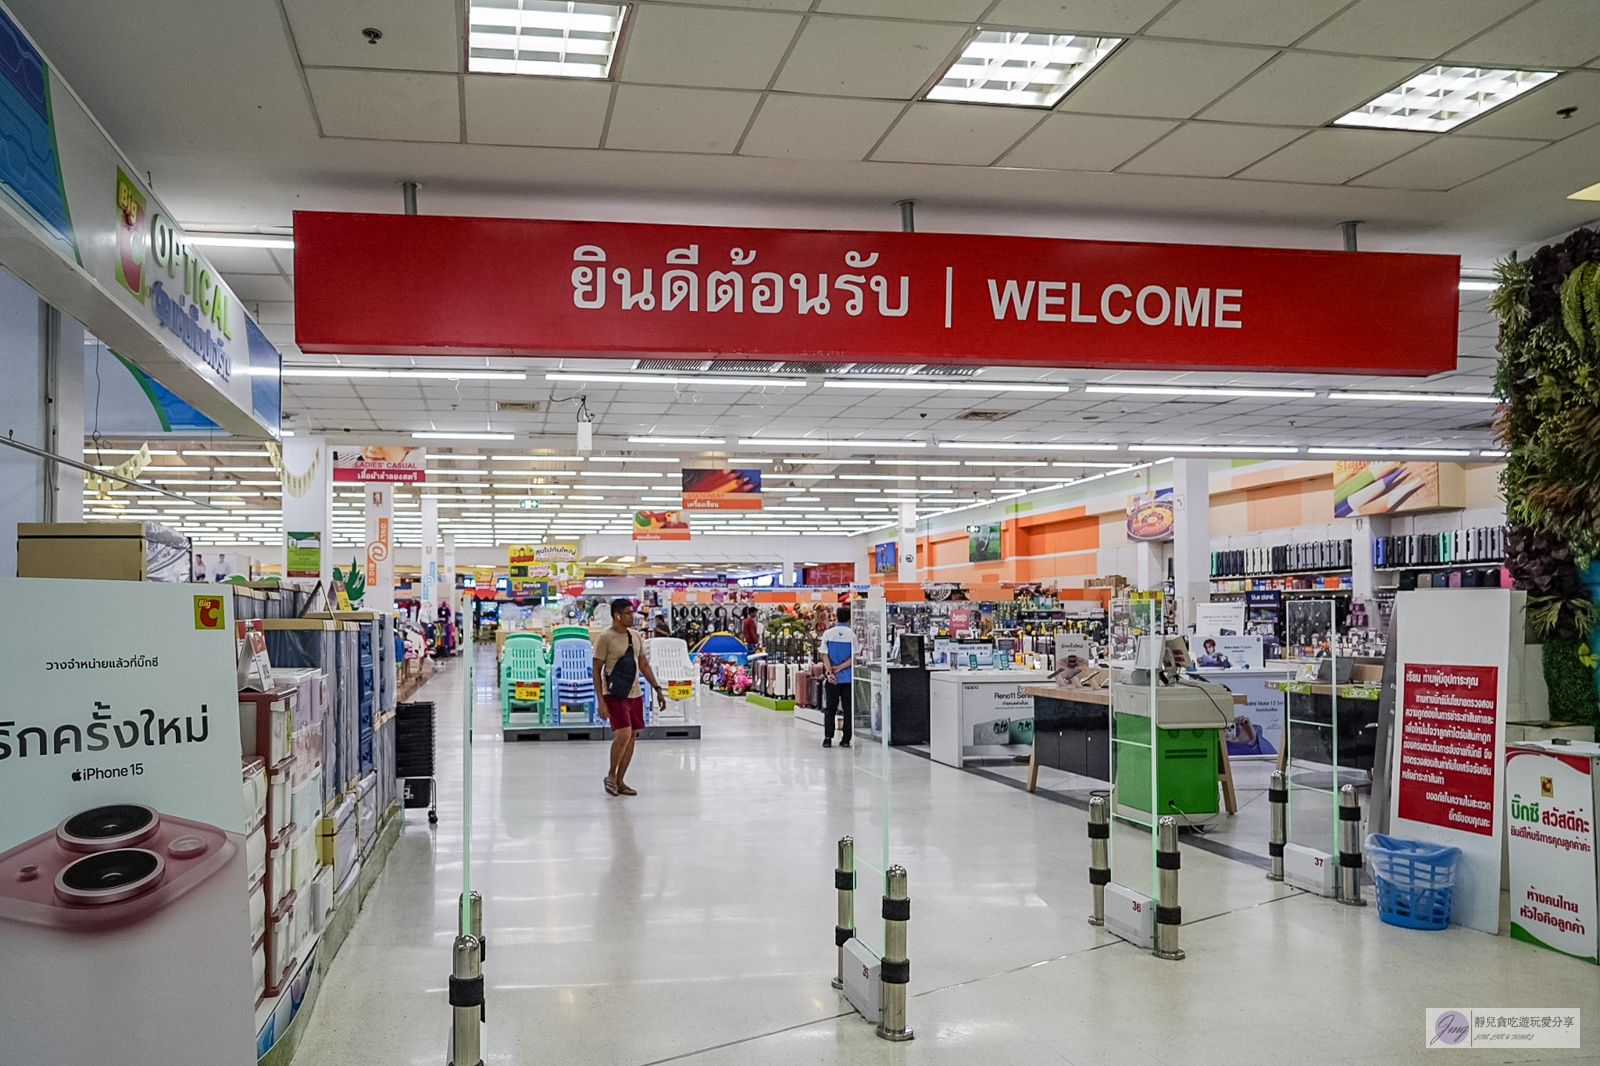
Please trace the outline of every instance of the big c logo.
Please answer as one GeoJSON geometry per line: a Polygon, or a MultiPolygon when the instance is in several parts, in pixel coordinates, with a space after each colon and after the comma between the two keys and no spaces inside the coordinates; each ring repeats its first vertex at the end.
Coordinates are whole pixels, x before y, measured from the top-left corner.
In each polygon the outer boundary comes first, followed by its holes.
{"type": "Polygon", "coordinates": [[[223,630],[225,625],[224,601],[221,596],[200,595],[194,597],[195,630],[223,630]]]}

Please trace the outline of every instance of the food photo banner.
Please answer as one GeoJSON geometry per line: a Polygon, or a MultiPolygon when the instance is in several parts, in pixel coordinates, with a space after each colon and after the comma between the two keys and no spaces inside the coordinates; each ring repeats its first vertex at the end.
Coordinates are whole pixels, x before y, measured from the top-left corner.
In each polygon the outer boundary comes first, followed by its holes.
{"type": "Polygon", "coordinates": [[[296,212],[296,343],[308,353],[417,355],[711,353],[862,359],[889,362],[978,362],[1015,365],[1253,370],[1422,376],[1455,368],[1459,266],[1456,256],[1339,252],[923,233],[753,229],[519,219],[296,212]]]}
{"type": "Polygon", "coordinates": [[[686,468],[681,471],[682,479],[682,505],[684,510],[761,510],[763,506],[760,469],[722,469],[686,468]]]}

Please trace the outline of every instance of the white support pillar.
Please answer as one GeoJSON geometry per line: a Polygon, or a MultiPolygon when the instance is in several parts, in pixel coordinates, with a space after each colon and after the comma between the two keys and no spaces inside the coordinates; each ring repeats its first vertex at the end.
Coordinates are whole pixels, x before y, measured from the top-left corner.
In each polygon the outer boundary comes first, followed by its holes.
{"type": "Polygon", "coordinates": [[[1173,573],[1176,602],[1176,621],[1181,632],[1187,632],[1195,620],[1195,604],[1209,601],[1210,526],[1209,521],[1209,460],[1180,458],[1173,461],[1174,509],[1173,573]]]}
{"type": "Polygon", "coordinates": [[[442,572],[439,602],[450,604],[453,611],[458,601],[457,594],[456,556],[455,533],[444,535],[441,550],[441,560],[442,572]]]}
{"type": "Polygon", "coordinates": [[[918,582],[916,560],[916,508],[914,503],[901,503],[899,507],[899,526],[897,550],[897,582],[918,582]]]}
{"type": "Polygon", "coordinates": [[[1158,542],[1142,541],[1134,541],[1133,545],[1135,553],[1135,586],[1140,591],[1152,591],[1162,587],[1165,579],[1163,556],[1158,542]]]}
{"type": "Polygon", "coordinates": [[[420,595],[420,619],[426,621],[435,620],[439,597],[438,500],[425,494],[421,500],[420,595]]]}
{"type": "Polygon", "coordinates": [[[1378,583],[1373,551],[1374,543],[1377,539],[1390,535],[1390,516],[1357,516],[1352,520],[1350,529],[1352,560],[1352,601],[1373,601],[1378,583]]]}
{"type": "Polygon", "coordinates": [[[365,496],[366,534],[366,587],[362,602],[362,610],[392,614],[394,607],[393,523],[393,486],[385,483],[368,483],[363,485],[365,496]]]}
{"type": "Polygon", "coordinates": [[[285,539],[285,579],[321,582],[325,590],[330,590],[333,564],[332,529],[333,491],[331,453],[324,438],[295,436],[282,441],[282,455],[285,472],[293,481],[309,473],[309,482],[299,496],[293,493],[289,484],[285,483],[282,501],[282,527],[285,539]],[[288,565],[288,548],[294,546],[294,534],[310,535],[311,539],[302,539],[301,544],[304,548],[317,547],[317,559],[314,567],[308,558],[301,567],[291,570],[288,565]]]}

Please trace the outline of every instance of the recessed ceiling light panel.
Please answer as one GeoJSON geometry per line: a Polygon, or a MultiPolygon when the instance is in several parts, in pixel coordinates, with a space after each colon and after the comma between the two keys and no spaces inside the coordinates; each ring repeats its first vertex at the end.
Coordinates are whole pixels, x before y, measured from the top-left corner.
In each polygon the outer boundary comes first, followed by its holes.
{"type": "Polygon", "coordinates": [[[1436,66],[1416,76],[1335,121],[1335,125],[1371,127],[1432,132],[1446,132],[1501,105],[1557,76],[1557,72],[1496,69],[1466,66],[1436,66]]]}
{"type": "Polygon", "coordinates": [[[983,30],[973,37],[936,85],[926,95],[925,99],[1028,107],[1053,107],[1062,97],[1120,44],[1122,39],[1022,31],[983,30]]]}
{"type": "Polygon", "coordinates": [[[468,8],[468,72],[597,79],[609,77],[627,5],[569,2],[562,0],[472,0],[468,8]]]}

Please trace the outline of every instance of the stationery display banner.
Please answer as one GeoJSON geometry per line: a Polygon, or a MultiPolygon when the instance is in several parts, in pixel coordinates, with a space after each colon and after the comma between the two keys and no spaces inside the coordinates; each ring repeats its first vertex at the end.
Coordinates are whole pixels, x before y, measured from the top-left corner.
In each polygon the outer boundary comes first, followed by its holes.
{"type": "Polygon", "coordinates": [[[1,579],[0,662],[0,856],[0,1001],[4,1006],[0,1059],[43,1066],[204,1064],[254,1066],[255,1032],[232,599],[228,591],[171,583],[13,579],[1,579]]]}
{"type": "Polygon", "coordinates": [[[727,469],[683,468],[682,473],[682,505],[684,510],[759,510],[763,508],[761,474],[760,469],[727,469]]]}
{"type": "Polygon", "coordinates": [[[1508,848],[1510,883],[1510,933],[1511,937],[1564,953],[1591,963],[1597,962],[1597,934],[1600,930],[1600,915],[1597,911],[1595,800],[1592,758],[1513,748],[1506,755],[1505,785],[1508,807],[1508,848]]]}
{"type": "Polygon", "coordinates": [[[635,513],[632,531],[632,539],[636,541],[687,541],[692,538],[689,523],[680,511],[640,511],[635,513]]]}
{"type": "Polygon", "coordinates": [[[1437,508],[1441,506],[1440,464],[1436,462],[1376,461],[1371,462],[1336,460],[1333,465],[1334,517],[1341,518],[1359,515],[1384,515],[1437,508]]]}
{"type": "Polygon", "coordinates": [[[421,483],[425,478],[425,449],[421,447],[403,446],[371,446],[358,448],[333,448],[333,481],[339,482],[390,483],[421,483]]]}
{"type": "Polygon", "coordinates": [[[1398,815],[1404,819],[1475,834],[1492,835],[1496,793],[1496,725],[1498,714],[1498,667],[1406,663],[1402,680],[1402,719],[1397,748],[1398,786],[1398,815]]]}
{"type": "Polygon", "coordinates": [[[1458,257],[922,233],[757,229],[544,220],[295,212],[296,343],[306,352],[412,355],[710,353],[895,362],[1248,370],[1424,376],[1456,367],[1458,257]]]}

